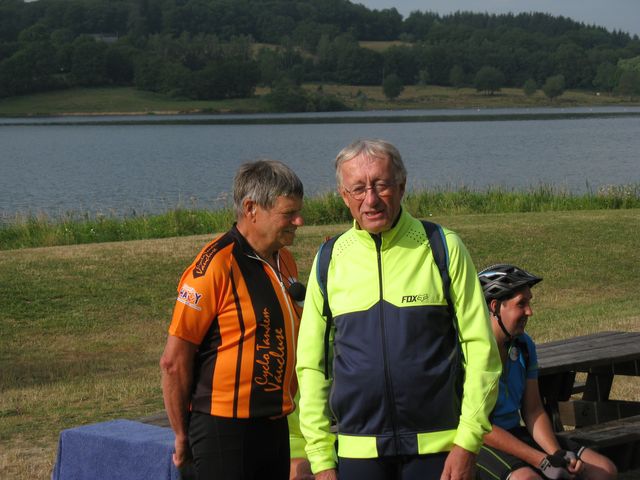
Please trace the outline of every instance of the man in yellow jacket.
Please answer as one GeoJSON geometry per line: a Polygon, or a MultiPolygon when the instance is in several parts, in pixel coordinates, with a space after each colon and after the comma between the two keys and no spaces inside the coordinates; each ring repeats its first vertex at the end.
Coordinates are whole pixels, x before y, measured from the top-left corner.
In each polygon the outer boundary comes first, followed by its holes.
{"type": "Polygon", "coordinates": [[[338,190],[354,219],[353,227],[333,241],[329,262],[316,257],[309,280],[299,338],[297,371],[300,387],[300,426],[307,442],[307,455],[317,479],[361,479],[376,480],[399,479],[472,479],[477,451],[491,426],[488,418],[496,400],[500,361],[484,298],[470,256],[457,234],[433,224],[424,224],[403,210],[401,204],[406,184],[406,170],[395,146],[380,140],[360,140],[342,150],[335,161],[338,190]],[[337,436],[333,433],[331,416],[336,420],[337,436]]]}

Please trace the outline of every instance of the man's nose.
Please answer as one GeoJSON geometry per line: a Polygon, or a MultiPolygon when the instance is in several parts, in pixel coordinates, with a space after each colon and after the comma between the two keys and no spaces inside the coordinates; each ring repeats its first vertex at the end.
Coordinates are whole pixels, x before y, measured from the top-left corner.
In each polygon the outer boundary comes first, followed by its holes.
{"type": "Polygon", "coordinates": [[[380,198],[379,194],[378,193],[374,187],[367,187],[365,191],[365,197],[363,201],[368,204],[377,203],[380,198]]]}
{"type": "Polygon", "coordinates": [[[299,227],[304,225],[304,219],[302,215],[303,214],[298,214],[293,217],[292,222],[295,225],[299,227]]]}

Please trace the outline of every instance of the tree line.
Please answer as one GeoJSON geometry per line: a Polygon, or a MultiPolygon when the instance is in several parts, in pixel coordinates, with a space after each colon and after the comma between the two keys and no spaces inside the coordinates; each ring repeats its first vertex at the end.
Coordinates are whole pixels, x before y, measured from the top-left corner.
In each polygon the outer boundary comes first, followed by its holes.
{"type": "Polygon", "coordinates": [[[636,36],[541,13],[499,15],[463,12],[446,15],[416,11],[404,19],[396,9],[372,10],[345,0],[42,0],[26,3],[21,0],[0,0],[0,97],[4,97],[79,86],[125,85],[179,97],[198,99],[238,98],[251,96],[258,85],[271,86],[273,101],[294,103],[285,108],[308,109],[340,109],[340,103],[320,93],[309,97],[298,86],[305,82],[375,85],[387,84],[391,96],[405,85],[430,84],[457,87],[471,85],[491,95],[502,87],[542,88],[551,78],[562,79],[562,88],[594,89],[628,95],[640,95],[640,39],[636,36]],[[361,46],[364,41],[394,42],[390,47],[380,51],[361,46]]]}

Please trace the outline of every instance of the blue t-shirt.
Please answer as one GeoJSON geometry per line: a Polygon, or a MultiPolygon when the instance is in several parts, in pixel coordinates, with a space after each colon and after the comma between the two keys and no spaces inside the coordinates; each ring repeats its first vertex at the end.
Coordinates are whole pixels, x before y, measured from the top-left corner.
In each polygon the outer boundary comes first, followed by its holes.
{"type": "Polygon", "coordinates": [[[535,344],[527,334],[519,335],[509,349],[503,371],[499,381],[499,391],[498,398],[491,417],[491,422],[504,429],[509,430],[519,426],[521,418],[520,413],[527,380],[538,378],[538,365],[535,344]],[[528,352],[528,369],[526,365],[525,355],[522,350],[526,348],[528,352]]]}

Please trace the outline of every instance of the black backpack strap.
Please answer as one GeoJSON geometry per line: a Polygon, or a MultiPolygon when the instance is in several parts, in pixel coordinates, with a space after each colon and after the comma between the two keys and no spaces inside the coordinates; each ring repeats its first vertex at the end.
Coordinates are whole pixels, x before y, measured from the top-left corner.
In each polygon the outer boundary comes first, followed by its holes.
{"type": "Polygon", "coordinates": [[[324,337],[324,367],[325,379],[329,379],[329,354],[330,336],[333,320],[332,313],[329,304],[327,290],[328,269],[334,245],[340,234],[325,241],[321,246],[318,252],[318,259],[316,269],[317,282],[323,296],[323,309],[322,314],[326,320],[326,325],[324,337]]]}
{"type": "Polygon", "coordinates": [[[443,285],[443,292],[451,313],[454,313],[450,290],[451,288],[451,279],[449,273],[449,255],[445,237],[441,226],[435,223],[423,220],[422,223],[433,253],[434,260],[439,270],[443,285]]]}
{"type": "Polygon", "coordinates": [[[443,285],[443,293],[447,303],[450,316],[453,322],[455,330],[459,333],[456,314],[453,302],[451,296],[451,278],[449,272],[449,254],[445,236],[441,226],[437,224],[428,221],[422,220],[422,223],[432,250],[433,256],[440,273],[443,285]]]}

